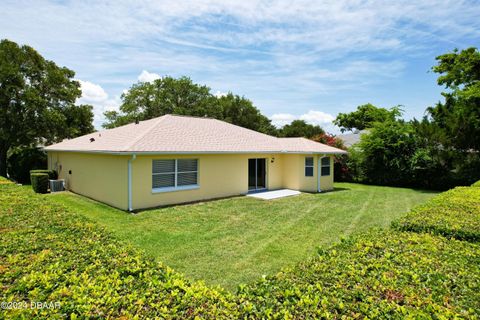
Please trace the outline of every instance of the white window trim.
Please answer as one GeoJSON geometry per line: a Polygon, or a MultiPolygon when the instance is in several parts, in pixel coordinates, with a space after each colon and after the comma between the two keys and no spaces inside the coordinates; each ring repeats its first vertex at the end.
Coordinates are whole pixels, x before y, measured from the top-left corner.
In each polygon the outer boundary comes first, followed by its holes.
{"type": "Polygon", "coordinates": [[[198,189],[201,187],[197,184],[193,185],[188,185],[184,186],[170,187],[154,188],[152,189],[152,193],[156,193],[171,192],[177,191],[192,190],[198,189]]]}
{"type": "Polygon", "coordinates": [[[314,176],[314,165],[315,161],[314,157],[305,157],[304,164],[304,176],[307,178],[313,178],[314,176]],[[306,168],[312,168],[312,174],[311,176],[307,175],[306,174],[306,168]],[[312,158],[312,165],[308,165],[306,164],[307,158],[312,158]]]}
{"type": "Polygon", "coordinates": [[[322,157],[320,160],[320,176],[330,176],[331,174],[331,161],[330,157],[322,157]],[[322,174],[323,168],[325,168],[328,167],[329,169],[329,173],[328,175],[324,175],[322,174]],[[325,165],[322,163],[324,158],[328,158],[329,162],[328,161],[328,165],[325,165]]]}
{"type": "MultiPolygon", "coordinates": [[[[174,176],[174,186],[172,187],[168,187],[152,188],[152,193],[156,193],[169,192],[177,191],[190,190],[199,189],[200,187],[198,183],[199,164],[199,160],[197,158],[189,160],[196,160],[197,162],[197,170],[195,171],[183,171],[179,172],[178,169],[178,160],[180,159],[165,159],[168,160],[174,160],[175,162],[175,171],[173,172],[152,173],[152,177],[156,175],[169,175],[173,174],[174,176]],[[197,184],[186,185],[180,186],[177,185],[178,175],[181,173],[196,173],[197,177],[197,184]]],[[[153,158],[152,163],[153,165],[153,160],[164,160],[162,159],[154,159],[153,158]]]]}

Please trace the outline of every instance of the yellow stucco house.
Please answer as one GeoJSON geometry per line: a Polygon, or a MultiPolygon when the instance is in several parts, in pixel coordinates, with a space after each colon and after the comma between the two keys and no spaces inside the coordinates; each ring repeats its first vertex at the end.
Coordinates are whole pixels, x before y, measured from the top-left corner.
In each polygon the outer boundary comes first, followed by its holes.
{"type": "Polygon", "coordinates": [[[285,188],[309,192],[325,191],[333,188],[333,155],[345,153],[345,151],[303,138],[277,138],[214,119],[169,115],[160,117],[86,135],[46,147],[49,168],[57,171],[60,179],[65,179],[65,185],[67,189],[121,209],[132,211],[145,208],[245,194],[261,190],[272,190],[285,188]]]}

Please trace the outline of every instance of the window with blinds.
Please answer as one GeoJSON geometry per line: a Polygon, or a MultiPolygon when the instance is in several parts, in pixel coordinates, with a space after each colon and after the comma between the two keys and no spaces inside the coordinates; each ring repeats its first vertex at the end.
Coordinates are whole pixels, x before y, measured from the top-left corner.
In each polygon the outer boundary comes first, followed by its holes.
{"type": "Polygon", "coordinates": [[[305,176],[310,177],[312,177],[314,173],[314,158],[312,157],[306,157],[305,160],[305,176]]]}
{"type": "Polygon", "coordinates": [[[188,187],[198,186],[198,159],[173,159],[165,160],[152,160],[152,189],[162,190],[163,189],[180,189],[188,187]]]}
{"type": "Polygon", "coordinates": [[[321,159],[321,176],[329,176],[330,174],[330,157],[325,157],[321,159]]]}

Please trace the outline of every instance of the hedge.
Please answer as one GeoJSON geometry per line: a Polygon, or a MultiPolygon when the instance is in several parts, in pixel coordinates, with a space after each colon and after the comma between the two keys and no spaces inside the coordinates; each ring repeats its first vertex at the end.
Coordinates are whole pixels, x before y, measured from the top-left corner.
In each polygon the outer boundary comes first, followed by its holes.
{"type": "Polygon", "coordinates": [[[196,316],[207,318],[233,318],[237,312],[232,295],[219,289],[205,287],[203,283],[191,282],[170,268],[147,257],[141,252],[124,243],[118,242],[103,229],[81,216],[69,211],[66,207],[54,203],[49,196],[35,194],[29,189],[13,185],[0,185],[0,289],[0,301],[51,302],[60,302],[60,309],[0,309],[0,318],[90,318],[131,318],[135,317],[142,318],[192,318],[196,316]]]}
{"type": "Polygon", "coordinates": [[[393,222],[393,227],[398,230],[420,232],[429,232],[440,235],[470,241],[476,242],[480,241],[480,188],[472,187],[458,187],[441,194],[432,199],[428,202],[415,208],[409,213],[402,218],[393,222]]]}
{"type": "Polygon", "coordinates": [[[36,169],[34,170],[30,170],[30,176],[31,174],[40,173],[44,173],[48,174],[49,178],[49,179],[54,180],[58,178],[58,175],[56,171],[55,170],[41,169],[36,169]]]}
{"type": "MultiPolygon", "coordinates": [[[[127,244],[117,240],[103,228],[55,201],[54,197],[34,193],[29,189],[12,184],[0,184],[0,302],[60,302],[60,307],[52,309],[0,309],[0,318],[196,318],[234,319],[243,318],[397,318],[480,318],[480,244],[424,233],[417,233],[392,230],[374,231],[343,242],[327,249],[320,249],[315,257],[252,284],[240,286],[236,294],[205,286],[202,282],[193,282],[127,244]]],[[[476,202],[464,201],[465,209],[476,202]]]]}
{"type": "Polygon", "coordinates": [[[344,242],[327,250],[320,250],[318,256],[277,274],[266,278],[253,285],[242,287],[239,294],[239,301],[242,308],[242,317],[261,318],[265,316],[276,318],[312,318],[339,319],[345,317],[379,319],[393,318],[398,319],[406,318],[415,319],[464,317],[469,318],[478,317],[480,308],[480,273],[478,267],[480,263],[480,245],[426,234],[390,231],[367,234],[356,239],[344,242]]]}
{"type": "Polygon", "coordinates": [[[49,184],[49,175],[46,173],[31,173],[31,181],[32,189],[37,193],[46,193],[48,192],[49,184]]]}

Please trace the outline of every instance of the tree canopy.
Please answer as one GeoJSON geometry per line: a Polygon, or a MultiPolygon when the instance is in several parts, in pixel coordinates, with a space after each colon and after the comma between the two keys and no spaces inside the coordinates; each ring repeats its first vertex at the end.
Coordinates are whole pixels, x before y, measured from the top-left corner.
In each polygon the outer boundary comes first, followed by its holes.
{"type": "Polygon", "coordinates": [[[275,129],[268,118],[261,114],[259,110],[247,99],[231,93],[221,97],[217,97],[211,93],[211,89],[207,86],[196,84],[188,77],[175,78],[167,76],[151,82],[139,82],[135,84],[121,97],[122,101],[120,112],[112,111],[104,112],[107,122],[102,125],[106,128],[112,128],[139,120],[145,120],[169,114],[196,116],[205,116],[221,120],[264,133],[274,133],[275,129]]]}
{"type": "Polygon", "coordinates": [[[368,104],[361,105],[357,107],[357,110],[349,113],[339,113],[334,121],[333,120],[334,124],[341,128],[342,132],[348,131],[352,131],[356,129],[361,130],[367,129],[372,127],[374,123],[379,122],[384,122],[388,120],[393,120],[400,116],[402,112],[399,106],[391,108],[390,110],[384,108],[380,108],[375,106],[370,103],[366,103],[368,104]]]}
{"type": "Polygon", "coordinates": [[[288,124],[287,124],[280,129],[279,135],[283,137],[299,137],[312,138],[316,136],[321,135],[325,133],[323,129],[319,126],[306,123],[304,120],[295,120],[288,124]]]}
{"type": "Polygon", "coordinates": [[[6,176],[7,170],[7,159],[8,153],[11,148],[22,146],[32,146],[59,141],[65,138],[85,134],[93,131],[93,114],[90,106],[75,107],[75,100],[81,96],[80,83],[74,80],[75,72],[65,67],[59,67],[53,62],[45,59],[31,47],[26,45],[20,46],[14,42],[5,39],[0,41],[0,175],[6,176]]]}
{"type": "MultiPolygon", "coordinates": [[[[427,115],[420,120],[414,119],[408,122],[391,117],[385,121],[374,121],[368,134],[362,135],[360,144],[350,150],[349,166],[355,181],[380,184],[418,186],[435,189],[447,189],[457,185],[468,185],[480,179],[480,53],[475,47],[460,51],[457,50],[437,57],[437,65],[431,69],[439,75],[437,83],[448,89],[442,93],[444,100],[427,109],[427,115]]],[[[338,116],[337,120],[343,120],[347,118],[338,116]]]]}
{"type": "Polygon", "coordinates": [[[446,148],[450,147],[461,150],[480,150],[480,52],[475,48],[471,48],[461,51],[455,50],[451,53],[444,54],[437,57],[438,64],[431,69],[440,74],[437,81],[439,85],[444,85],[449,91],[441,93],[445,98],[444,102],[439,102],[433,107],[428,108],[427,111],[431,118],[435,131],[441,132],[437,136],[442,138],[439,142],[446,148]]]}
{"type": "Polygon", "coordinates": [[[262,114],[259,109],[254,106],[252,102],[244,97],[241,97],[232,93],[228,93],[227,95],[222,96],[217,99],[217,102],[222,114],[221,119],[227,122],[250,129],[267,134],[276,135],[278,130],[271,124],[271,120],[262,114]]]}

